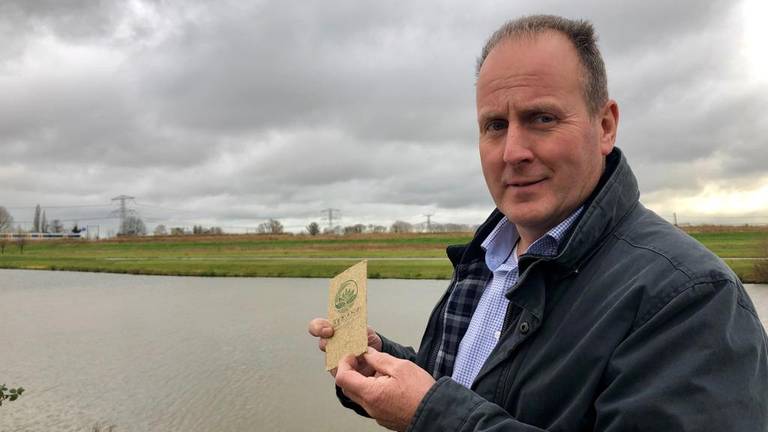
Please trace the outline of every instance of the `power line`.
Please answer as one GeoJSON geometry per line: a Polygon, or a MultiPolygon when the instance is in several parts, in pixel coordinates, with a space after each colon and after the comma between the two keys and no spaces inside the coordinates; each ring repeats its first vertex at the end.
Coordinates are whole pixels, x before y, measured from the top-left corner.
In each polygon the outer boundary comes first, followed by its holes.
{"type": "Polygon", "coordinates": [[[127,209],[126,205],[126,201],[134,200],[134,197],[129,196],[125,195],[122,195],[112,198],[112,201],[120,201],[120,209],[115,211],[119,211],[120,221],[120,233],[125,235],[126,224],[126,220],[130,212],[132,215],[135,211],[127,209]]]}
{"type": "MultiPolygon", "coordinates": [[[[86,208],[111,207],[111,205],[61,205],[57,206],[41,206],[42,209],[59,209],[80,208],[86,208]]],[[[9,210],[28,210],[26,209],[32,210],[36,208],[36,206],[3,206],[9,210]]]]}
{"type": "MultiPolygon", "coordinates": [[[[105,220],[116,219],[118,216],[107,216],[105,217],[94,217],[72,218],[68,219],[64,218],[55,218],[51,220],[57,220],[61,222],[77,222],[83,220],[105,220]]],[[[26,224],[27,223],[31,224],[34,221],[18,221],[14,220],[14,223],[22,223],[26,224]]]]}
{"type": "Polygon", "coordinates": [[[432,213],[423,215],[424,216],[427,218],[427,232],[431,232],[432,231],[431,222],[431,217],[435,214],[432,213]]]}
{"type": "Polygon", "coordinates": [[[340,214],[341,210],[332,208],[326,208],[328,209],[324,209],[320,212],[326,213],[327,211],[327,216],[324,217],[324,219],[327,219],[329,223],[329,230],[331,230],[332,231],[334,227],[333,223],[334,215],[336,215],[337,219],[340,219],[340,214]]]}
{"type": "Polygon", "coordinates": [[[180,212],[187,212],[185,213],[195,212],[195,210],[177,209],[165,207],[154,205],[149,204],[145,204],[134,201],[134,204],[141,207],[151,208],[163,210],[167,211],[180,212]]]}

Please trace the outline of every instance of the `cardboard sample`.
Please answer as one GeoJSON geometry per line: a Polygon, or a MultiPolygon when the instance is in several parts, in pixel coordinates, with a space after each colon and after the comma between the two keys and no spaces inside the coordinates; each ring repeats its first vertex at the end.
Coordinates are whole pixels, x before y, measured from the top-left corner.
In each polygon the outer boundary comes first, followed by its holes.
{"type": "Polygon", "coordinates": [[[354,265],[330,280],[328,319],[334,327],[334,336],[328,340],[326,347],[326,371],[337,367],[339,360],[349,354],[358,355],[363,354],[367,348],[367,260],[354,265]]]}

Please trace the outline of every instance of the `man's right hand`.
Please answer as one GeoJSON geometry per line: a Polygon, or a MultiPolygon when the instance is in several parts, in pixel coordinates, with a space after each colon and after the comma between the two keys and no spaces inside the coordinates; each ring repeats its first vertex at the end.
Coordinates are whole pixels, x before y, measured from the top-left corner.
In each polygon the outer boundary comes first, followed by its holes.
{"type": "MultiPolygon", "coordinates": [[[[316,318],[311,320],[308,327],[309,334],[315,337],[319,338],[318,343],[319,349],[324,352],[329,339],[333,336],[334,332],[332,324],[326,318],[316,318]]],[[[369,326],[367,330],[368,346],[380,351],[382,348],[382,341],[378,334],[369,326]]],[[[330,371],[332,375],[335,376],[336,368],[330,371]]]]}

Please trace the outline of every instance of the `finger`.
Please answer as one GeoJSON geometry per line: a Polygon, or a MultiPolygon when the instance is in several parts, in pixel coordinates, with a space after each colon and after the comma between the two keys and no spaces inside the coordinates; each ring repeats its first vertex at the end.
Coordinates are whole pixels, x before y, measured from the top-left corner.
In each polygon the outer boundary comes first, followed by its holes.
{"type": "Polygon", "coordinates": [[[328,342],[328,340],[324,338],[320,338],[318,342],[319,349],[324,352],[326,351],[326,347],[328,342]]]}
{"type": "Polygon", "coordinates": [[[316,336],[318,337],[323,335],[321,334],[325,328],[332,327],[330,323],[327,319],[321,318],[316,318],[311,320],[309,324],[308,331],[312,336],[316,336]]]}
{"type": "Polygon", "coordinates": [[[326,319],[322,318],[314,318],[309,324],[308,331],[310,335],[318,337],[322,337],[329,338],[333,336],[334,332],[333,327],[330,322],[326,319]]]}
{"type": "Polygon", "coordinates": [[[367,329],[367,334],[369,338],[376,335],[376,333],[374,329],[372,327],[368,326],[367,329]]]}
{"type": "Polygon", "coordinates": [[[356,359],[357,360],[356,369],[360,374],[366,377],[370,377],[375,375],[376,371],[373,367],[368,364],[363,355],[359,355],[356,359]]]}
{"type": "Polygon", "coordinates": [[[367,364],[377,372],[392,376],[395,374],[395,370],[399,363],[403,361],[388,354],[379,352],[371,347],[369,347],[367,351],[363,356],[367,364]]]}
{"type": "Polygon", "coordinates": [[[359,373],[356,369],[358,365],[357,359],[353,355],[348,355],[339,361],[335,378],[336,385],[342,388],[345,394],[353,400],[359,403],[360,399],[359,395],[360,395],[367,384],[365,377],[359,373]]]}
{"type": "Polygon", "coordinates": [[[329,371],[329,372],[332,376],[333,377],[335,378],[337,373],[337,369],[339,368],[334,368],[329,371]]]}
{"type": "Polygon", "coordinates": [[[382,343],[380,336],[371,327],[367,327],[367,345],[375,348],[376,350],[381,351],[381,347],[382,343]]]}

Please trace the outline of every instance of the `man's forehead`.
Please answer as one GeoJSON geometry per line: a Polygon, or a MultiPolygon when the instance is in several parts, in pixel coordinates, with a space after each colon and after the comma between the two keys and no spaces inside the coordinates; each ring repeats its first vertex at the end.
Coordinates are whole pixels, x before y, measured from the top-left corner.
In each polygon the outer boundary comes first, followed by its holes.
{"type": "Polygon", "coordinates": [[[480,84],[484,77],[491,80],[498,79],[498,76],[510,73],[535,76],[552,74],[575,67],[577,71],[580,65],[576,49],[568,38],[561,33],[553,31],[548,31],[531,35],[520,35],[502,41],[489,53],[480,70],[478,77],[478,84],[480,84]]]}
{"type": "Polygon", "coordinates": [[[581,91],[583,87],[583,75],[581,65],[576,52],[569,40],[564,35],[557,33],[545,34],[500,42],[489,55],[482,67],[477,82],[477,90],[478,105],[496,105],[495,99],[504,100],[510,97],[528,99],[550,96],[556,98],[573,91],[581,91]]]}

